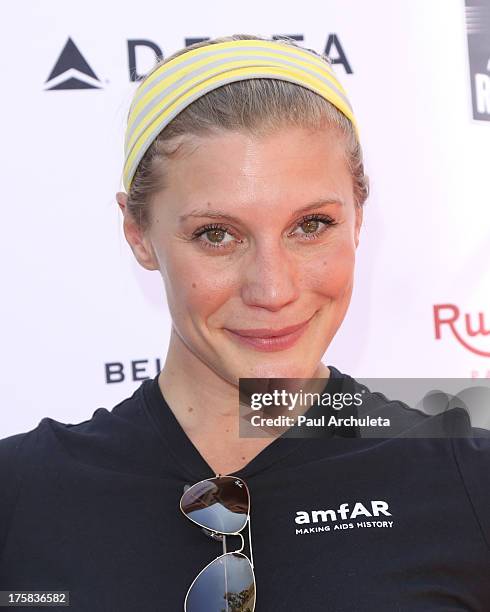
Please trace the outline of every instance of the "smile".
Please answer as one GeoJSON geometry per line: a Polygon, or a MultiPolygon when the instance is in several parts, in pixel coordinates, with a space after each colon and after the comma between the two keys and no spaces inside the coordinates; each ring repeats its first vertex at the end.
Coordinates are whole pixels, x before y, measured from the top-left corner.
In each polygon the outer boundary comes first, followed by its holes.
{"type": "Polygon", "coordinates": [[[232,330],[224,328],[226,333],[235,341],[243,345],[249,346],[261,351],[276,351],[288,349],[294,345],[304,333],[313,317],[311,317],[303,323],[276,331],[264,329],[232,330]]]}

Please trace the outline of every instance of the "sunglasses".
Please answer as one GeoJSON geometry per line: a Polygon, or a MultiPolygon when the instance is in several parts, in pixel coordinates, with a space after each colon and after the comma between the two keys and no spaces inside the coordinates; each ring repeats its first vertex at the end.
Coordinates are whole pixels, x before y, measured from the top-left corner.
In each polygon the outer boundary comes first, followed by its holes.
{"type": "Polygon", "coordinates": [[[244,481],[236,476],[218,476],[203,480],[191,486],[186,486],[180,501],[180,509],[187,518],[201,527],[205,534],[223,543],[223,553],[204,567],[189,586],[184,603],[184,612],[255,612],[256,589],[251,540],[250,515],[250,497],[248,488],[244,481]],[[226,535],[238,535],[243,543],[237,551],[226,552],[226,535]],[[242,551],[245,544],[244,538],[241,532],[248,523],[248,529],[251,561],[242,551]]]}

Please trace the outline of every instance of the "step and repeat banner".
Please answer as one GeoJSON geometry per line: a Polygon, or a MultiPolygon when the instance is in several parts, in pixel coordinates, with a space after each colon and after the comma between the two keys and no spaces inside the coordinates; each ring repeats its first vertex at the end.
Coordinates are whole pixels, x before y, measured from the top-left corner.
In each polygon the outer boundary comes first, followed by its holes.
{"type": "Polygon", "coordinates": [[[99,406],[110,408],[163,368],[171,326],[161,274],[140,268],[123,236],[121,212],[114,197],[121,185],[125,121],[133,91],[158,58],[202,39],[238,33],[291,37],[308,47],[328,54],[350,98],[359,124],[371,193],[366,205],[356,263],[355,285],[349,310],[323,361],[355,377],[490,377],[490,0],[316,0],[269,2],[251,0],[240,10],[228,2],[170,4],[147,0],[132,2],[31,1],[4,6],[0,41],[3,86],[1,99],[2,297],[0,304],[2,345],[0,437],[31,429],[45,416],[72,423],[88,419],[99,406]]]}

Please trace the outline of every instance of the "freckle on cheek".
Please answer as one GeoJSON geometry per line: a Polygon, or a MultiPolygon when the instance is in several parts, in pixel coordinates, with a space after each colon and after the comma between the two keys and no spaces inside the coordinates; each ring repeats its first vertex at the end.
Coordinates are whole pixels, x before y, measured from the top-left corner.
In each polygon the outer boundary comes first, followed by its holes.
{"type": "Polygon", "coordinates": [[[193,281],[192,286],[192,288],[196,288],[196,285],[193,281]]]}

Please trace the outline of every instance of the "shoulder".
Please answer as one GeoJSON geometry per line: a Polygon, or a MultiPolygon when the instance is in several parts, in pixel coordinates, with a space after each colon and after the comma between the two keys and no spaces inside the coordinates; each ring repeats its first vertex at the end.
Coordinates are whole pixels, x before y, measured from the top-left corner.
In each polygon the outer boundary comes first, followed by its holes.
{"type": "Polygon", "coordinates": [[[472,437],[462,438],[455,438],[451,439],[456,465],[467,494],[468,498],[487,543],[490,548],[490,433],[487,429],[472,428],[472,437]]]}
{"type": "Polygon", "coordinates": [[[22,449],[26,443],[32,436],[34,430],[31,431],[19,433],[0,439],[0,489],[2,492],[2,500],[5,493],[8,493],[9,487],[5,488],[5,484],[18,479],[18,472],[13,468],[17,465],[17,461],[22,449]]]}
{"type": "Polygon", "coordinates": [[[363,404],[356,414],[385,417],[391,424],[386,428],[376,428],[372,431],[355,432],[358,437],[391,438],[395,444],[386,446],[398,449],[403,448],[407,452],[416,451],[421,459],[423,452],[442,457],[447,467],[462,484],[464,494],[486,543],[490,548],[490,432],[487,428],[473,427],[469,411],[457,405],[442,407],[440,412],[427,412],[410,406],[399,400],[388,399],[384,394],[370,389],[349,375],[342,374],[348,382],[349,388],[363,391],[363,404]],[[403,443],[402,447],[397,442],[403,443]]]}
{"type": "MultiPolygon", "coordinates": [[[[416,406],[409,405],[400,399],[389,397],[371,386],[377,379],[369,379],[365,385],[364,379],[357,379],[334,368],[329,366],[335,375],[335,381],[339,389],[350,392],[351,396],[357,394],[358,402],[354,407],[350,406],[350,413],[360,419],[364,417],[371,419],[383,419],[390,424],[386,427],[356,433],[360,436],[388,438],[400,437],[409,438],[451,438],[472,439],[477,438],[490,439],[489,429],[473,427],[472,422],[474,413],[464,403],[452,401],[452,394],[440,393],[426,393],[425,397],[415,389],[410,389],[405,385],[402,395],[418,398],[416,406]]],[[[390,389],[390,395],[396,394],[396,387],[388,378],[383,386],[390,389]]],[[[400,384],[407,379],[400,379],[400,384]]]]}
{"type": "Polygon", "coordinates": [[[159,439],[142,406],[142,385],[131,396],[124,399],[111,408],[100,407],[92,411],[92,415],[85,420],[73,423],[63,422],[50,417],[44,417],[33,430],[0,440],[0,488],[5,482],[28,481],[32,487],[50,481],[54,474],[73,473],[78,470],[124,470],[130,471],[146,470],[149,454],[154,451],[159,439]],[[24,474],[21,480],[19,473],[24,474]]]}
{"type": "Polygon", "coordinates": [[[39,426],[29,431],[19,433],[0,439],[0,489],[2,492],[2,499],[5,499],[4,494],[8,495],[12,488],[7,485],[20,481],[21,475],[21,471],[18,469],[21,461],[21,457],[27,452],[35,446],[35,438],[37,434],[39,426]]]}
{"type": "Polygon", "coordinates": [[[155,458],[161,455],[161,442],[142,407],[142,385],[133,394],[110,409],[101,407],[92,412],[92,416],[83,421],[75,423],[65,423],[49,417],[43,417],[35,428],[0,439],[0,558],[16,509],[24,505],[34,508],[36,499],[43,499],[49,490],[55,490],[61,480],[67,483],[75,483],[82,473],[85,479],[91,482],[103,476],[109,478],[116,472],[131,475],[153,474],[155,458]]]}
{"type": "Polygon", "coordinates": [[[29,447],[32,447],[37,428],[29,431],[19,433],[0,439],[0,489],[1,493],[0,502],[0,558],[9,527],[14,511],[19,494],[24,474],[24,462],[21,460],[25,452],[29,453],[29,447]]]}
{"type": "Polygon", "coordinates": [[[32,431],[19,433],[0,439],[0,474],[7,472],[7,465],[11,465],[15,457],[19,452],[26,439],[32,432],[32,431]]]}

